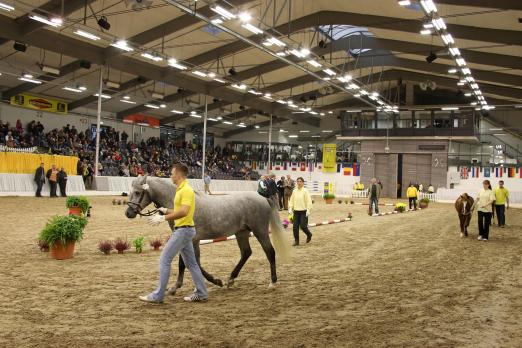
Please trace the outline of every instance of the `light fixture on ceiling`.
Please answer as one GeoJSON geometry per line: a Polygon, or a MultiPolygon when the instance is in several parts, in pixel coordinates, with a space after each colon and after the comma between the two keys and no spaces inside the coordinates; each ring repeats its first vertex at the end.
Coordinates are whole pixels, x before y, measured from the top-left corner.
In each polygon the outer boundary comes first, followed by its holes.
{"type": "Polygon", "coordinates": [[[455,111],[460,109],[457,107],[442,107],[441,110],[444,111],[455,111]]]}
{"type": "Polygon", "coordinates": [[[441,38],[446,45],[454,44],[454,40],[451,34],[443,34],[442,36],[441,34],[441,38]]]}
{"type": "Polygon", "coordinates": [[[0,2],[0,10],[7,11],[7,12],[11,12],[12,11],[16,9],[12,6],[2,2],[0,2]]]}
{"type": "Polygon", "coordinates": [[[146,103],[145,105],[144,103],[144,106],[152,109],[158,109],[161,107],[155,104],[146,103]]]}
{"type": "Polygon", "coordinates": [[[218,25],[223,23],[223,20],[220,18],[216,18],[212,20],[211,19],[211,23],[215,25],[218,25]]]}
{"type": "Polygon", "coordinates": [[[322,133],[331,133],[334,131],[332,130],[322,130],[322,133]]]}
{"type": "Polygon", "coordinates": [[[213,80],[220,83],[224,83],[222,84],[226,83],[226,81],[222,79],[218,78],[214,78],[213,80]]]}
{"type": "Polygon", "coordinates": [[[260,29],[253,25],[249,23],[244,23],[246,24],[242,24],[242,27],[246,29],[254,34],[258,35],[263,33],[263,30],[260,29]]]}
{"type": "Polygon", "coordinates": [[[120,103],[121,102],[129,104],[137,104],[136,102],[131,100],[125,99],[120,99],[120,103]]]}
{"type": "Polygon", "coordinates": [[[426,57],[426,61],[429,63],[431,63],[437,59],[438,57],[434,52],[430,52],[430,54],[426,57]]]}
{"type": "MultiPolygon", "coordinates": [[[[110,95],[104,94],[102,92],[101,97],[103,99],[111,99],[112,97],[110,95]]],[[[93,95],[96,97],[98,97],[101,96],[97,93],[93,95]]]]}
{"type": "Polygon", "coordinates": [[[432,31],[429,29],[422,29],[420,32],[420,34],[424,35],[428,35],[432,34],[432,31]]]}
{"type": "Polygon", "coordinates": [[[60,17],[47,18],[40,15],[35,14],[31,14],[30,16],[29,14],[29,18],[34,20],[48,25],[54,27],[61,27],[63,23],[63,21],[60,17]]]}
{"type": "Polygon", "coordinates": [[[308,60],[307,63],[317,68],[321,67],[322,65],[315,60],[311,59],[313,60],[308,60]]]}
{"type": "Polygon", "coordinates": [[[85,91],[86,89],[87,88],[76,87],[72,87],[66,86],[62,88],[64,90],[77,93],[81,93],[85,91]]]}
{"type": "Polygon", "coordinates": [[[56,75],[60,75],[60,70],[57,68],[52,67],[41,64],[39,65],[42,71],[51,74],[56,75]]]}
{"type": "Polygon", "coordinates": [[[450,47],[449,49],[449,53],[454,57],[457,57],[461,55],[460,50],[456,47],[450,47]]]}
{"type": "Polygon", "coordinates": [[[252,16],[247,12],[243,12],[238,15],[240,21],[245,23],[249,22],[252,18],[252,16]]]}
{"type": "Polygon", "coordinates": [[[224,121],[221,123],[225,124],[230,125],[234,124],[232,122],[228,121],[224,121]]]}
{"type": "Polygon", "coordinates": [[[79,30],[74,31],[74,34],[78,35],[91,40],[96,41],[100,40],[101,38],[98,36],[82,30],[77,29],[79,30]]]}
{"type": "Polygon", "coordinates": [[[466,66],[466,61],[462,58],[458,58],[455,60],[458,66],[463,67],[461,66],[466,66]]]}
{"type": "Polygon", "coordinates": [[[207,74],[198,70],[195,70],[191,72],[194,73],[192,74],[202,77],[207,77],[207,74]]]}
{"type": "Polygon", "coordinates": [[[166,108],[167,105],[163,103],[161,105],[160,103],[160,108],[166,108]]]}
{"type": "Polygon", "coordinates": [[[261,127],[259,125],[255,125],[254,128],[258,129],[261,127]]]}
{"type": "Polygon", "coordinates": [[[124,51],[129,52],[133,51],[134,49],[128,45],[127,41],[123,40],[119,40],[111,44],[111,46],[118,48],[124,51]]]}
{"type": "Polygon", "coordinates": [[[398,5],[403,6],[409,6],[411,5],[411,1],[409,0],[400,0],[399,2],[398,0],[398,5]]]}
{"type": "Polygon", "coordinates": [[[187,67],[179,63],[178,62],[176,59],[172,58],[171,57],[168,61],[168,65],[172,67],[176,68],[180,70],[186,70],[187,68],[187,67]]]}
{"type": "Polygon", "coordinates": [[[213,6],[215,7],[211,7],[211,10],[218,14],[222,16],[223,18],[228,20],[237,18],[237,16],[236,15],[220,6],[213,6]]]}
{"type": "Polygon", "coordinates": [[[105,82],[106,87],[115,89],[119,89],[120,88],[120,84],[116,82],[108,80],[106,81],[105,82]]]}
{"type": "Polygon", "coordinates": [[[179,111],[179,110],[174,109],[170,111],[173,113],[178,114],[184,114],[184,112],[183,111],[179,111]]]}
{"type": "Polygon", "coordinates": [[[262,44],[268,47],[274,45],[278,46],[279,47],[284,47],[287,45],[284,42],[274,37],[268,37],[262,44]]]}
{"type": "Polygon", "coordinates": [[[13,45],[13,48],[17,51],[21,52],[25,52],[27,49],[27,45],[23,43],[16,41],[15,41],[13,45]]]}
{"type": "Polygon", "coordinates": [[[433,12],[437,12],[437,9],[435,5],[432,0],[420,0],[420,3],[421,5],[428,14],[432,13],[433,12]]]}
{"type": "Polygon", "coordinates": [[[335,76],[336,74],[336,72],[329,68],[322,70],[327,74],[331,76],[335,76]]]}
{"type": "Polygon", "coordinates": [[[151,96],[153,99],[163,100],[164,96],[165,98],[164,94],[155,92],[153,92],[152,91],[151,96]]]}
{"type": "Polygon", "coordinates": [[[141,54],[141,56],[147,59],[151,60],[155,62],[159,62],[164,60],[163,59],[162,57],[155,54],[147,53],[149,52],[145,52],[141,54]]]}
{"type": "Polygon", "coordinates": [[[19,80],[32,83],[35,84],[42,84],[42,81],[41,81],[34,79],[33,75],[29,74],[23,74],[19,79],[19,80]]]}
{"type": "Polygon", "coordinates": [[[298,135],[292,134],[293,135],[288,135],[289,138],[298,138],[298,135]]]}
{"type": "Polygon", "coordinates": [[[244,84],[232,84],[231,86],[237,89],[242,90],[244,90],[248,87],[244,84]]]}

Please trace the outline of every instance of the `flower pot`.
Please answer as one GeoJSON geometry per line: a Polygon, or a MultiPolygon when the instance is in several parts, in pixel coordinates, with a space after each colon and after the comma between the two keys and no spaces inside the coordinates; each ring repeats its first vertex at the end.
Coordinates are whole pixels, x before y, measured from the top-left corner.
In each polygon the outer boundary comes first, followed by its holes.
{"type": "Polygon", "coordinates": [[[333,204],[333,200],[335,199],[332,198],[325,198],[326,205],[327,204],[333,204]]]}
{"type": "Polygon", "coordinates": [[[160,246],[153,246],[153,250],[157,251],[160,250],[160,246]]]}
{"type": "Polygon", "coordinates": [[[50,248],[50,254],[52,258],[59,260],[68,259],[73,257],[74,250],[75,246],[75,243],[76,242],[72,241],[67,243],[65,247],[60,243],[62,242],[57,242],[54,246],[50,248]]]}
{"type": "Polygon", "coordinates": [[[70,207],[69,210],[69,215],[72,215],[81,216],[81,212],[82,214],[80,207],[70,207]]]}
{"type": "Polygon", "coordinates": [[[420,202],[419,205],[420,208],[423,209],[427,208],[428,207],[428,203],[422,202],[420,202]]]}
{"type": "Polygon", "coordinates": [[[117,252],[118,254],[122,254],[125,252],[122,250],[118,250],[117,252]]]}

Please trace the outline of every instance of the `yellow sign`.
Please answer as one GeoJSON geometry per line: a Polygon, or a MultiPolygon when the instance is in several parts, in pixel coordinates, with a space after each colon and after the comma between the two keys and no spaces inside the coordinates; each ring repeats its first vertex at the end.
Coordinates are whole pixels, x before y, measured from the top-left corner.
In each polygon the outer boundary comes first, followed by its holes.
{"type": "Polygon", "coordinates": [[[323,168],[323,172],[336,172],[337,170],[336,157],[336,144],[324,144],[323,147],[323,156],[322,160],[323,168]]]}
{"type": "Polygon", "coordinates": [[[40,97],[35,96],[23,93],[11,97],[10,102],[11,105],[19,106],[31,109],[50,112],[63,114],[67,114],[68,110],[68,105],[67,103],[51,99],[40,97]]]}

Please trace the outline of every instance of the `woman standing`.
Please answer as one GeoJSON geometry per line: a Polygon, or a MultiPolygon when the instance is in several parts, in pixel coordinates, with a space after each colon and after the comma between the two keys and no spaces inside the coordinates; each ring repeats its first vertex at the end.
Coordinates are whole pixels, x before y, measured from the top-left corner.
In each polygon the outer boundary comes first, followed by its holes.
{"type": "Polygon", "coordinates": [[[307,243],[311,242],[312,234],[308,228],[308,217],[310,214],[312,207],[312,200],[309,191],[304,186],[304,179],[300,176],[297,180],[297,188],[294,189],[289,200],[288,205],[289,214],[293,214],[293,232],[295,240],[293,246],[299,245],[299,228],[301,228],[307,237],[306,242],[307,243]]]}
{"type": "Polygon", "coordinates": [[[489,180],[483,180],[483,188],[480,192],[474,204],[473,208],[477,207],[478,213],[478,221],[479,233],[478,240],[484,241],[488,241],[489,235],[489,228],[491,223],[493,208],[493,203],[495,200],[495,195],[492,190],[491,185],[489,180]]]}

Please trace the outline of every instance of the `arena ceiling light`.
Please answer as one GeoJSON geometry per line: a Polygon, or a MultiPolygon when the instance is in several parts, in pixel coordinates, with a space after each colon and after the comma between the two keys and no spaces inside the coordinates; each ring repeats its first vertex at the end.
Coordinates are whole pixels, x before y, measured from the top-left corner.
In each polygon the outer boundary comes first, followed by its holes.
{"type": "Polygon", "coordinates": [[[440,109],[443,111],[456,111],[460,109],[457,107],[444,107],[440,109]]]}
{"type": "Polygon", "coordinates": [[[237,18],[237,16],[236,15],[220,6],[213,6],[215,7],[211,7],[211,10],[220,15],[224,18],[224,19],[229,20],[237,18]]]}
{"type": "Polygon", "coordinates": [[[228,121],[224,121],[221,123],[225,124],[230,125],[234,124],[232,122],[228,121]]]}
{"type": "Polygon", "coordinates": [[[192,71],[192,74],[205,78],[207,77],[207,74],[198,70],[194,70],[196,71],[192,71]]]}
{"type": "Polygon", "coordinates": [[[289,138],[298,138],[298,135],[292,134],[293,135],[288,135],[289,138]]]}
{"type": "Polygon", "coordinates": [[[152,109],[158,109],[161,107],[155,104],[146,103],[148,104],[144,104],[144,106],[152,109]]]}
{"type": "Polygon", "coordinates": [[[41,81],[34,79],[34,76],[30,74],[23,74],[20,78],[19,76],[19,80],[31,83],[38,84],[42,84],[42,81],[41,81]]]}
{"type": "Polygon", "coordinates": [[[263,34],[263,30],[260,29],[253,25],[249,23],[246,23],[241,26],[254,34],[259,35],[259,34],[263,34]]]}
{"type": "Polygon", "coordinates": [[[64,90],[77,93],[81,93],[87,90],[87,88],[83,86],[73,87],[66,86],[62,88],[64,90]]]}
{"type": "Polygon", "coordinates": [[[411,1],[409,0],[400,0],[402,1],[398,1],[398,5],[403,6],[409,6],[411,5],[411,1]]]}
{"type": "Polygon", "coordinates": [[[121,102],[129,104],[137,104],[137,102],[127,99],[120,99],[120,103],[121,102]]]}
{"type": "Polygon", "coordinates": [[[0,3],[0,10],[1,10],[9,12],[16,10],[15,9],[14,7],[5,3],[1,2],[0,3]]]}
{"type": "Polygon", "coordinates": [[[47,18],[43,16],[35,14],[32,14],[28,16],[31,19],[48,25],[54,27],[60,27],[63,25],[63,21],[60,17],[47,18]]]}
{"type": "Polygon", "coordinates": [[[187,67],[179,63],[178,62],[176,59],[172,58],[171,57],[168,61],[168,65],[172,67],[176,68],[180,70],[186,70],[187,68],[187,67]]]}
{"type": "Polygon", "coordinates": [[[111,46],[115,47],[127,52],[131,52],[135,50],[131,47],[129,45],[126,40],[119,40],[111,44],[111,46]]]}
{"type": "Polygon", "coordinates": [[[224,83],[222,84],[226,83],[226,81],[219,78],[214,78],[213,80],[220,83],[224,83]]]}
{"type": "Polygon", "coordinates": [[[78,35],[91,40],[96,41],[100,40],[101,38],[98,36],[83,30],[78,30],[74,31],[74,34],[78,35]]]}
{"type": "Polygon", "coordinates": [[[285,47],[286,45],[286,43],[274,37],[270,37],[263,42],[263,46],[264,45],[268,47],[275,45],[279,47],[285,47]]]}
{"type": "Polygon", "coordinates": [[[458,70],[456,68],[452,68],[448,70],[448,73],[453,74],[457,73],[458,70]]]}
{"type": "Polygon", "coordinates": [[[305,48],[300,48],[302,49],[293,49],[289,51],[292,54],[298,58],[304,58],[308,56],[311,53],[309,49],[305,48]]]}
{"type": "MultiPolygon", "coordinates": [[[[101,98],[106,99],[111,99],[112,97],[110,95],[104,94],[102,92],[101,97],[101,98]]],[[[98,97],[101,96],[97,93],[93,95],[96,97],[98,97]]]]}
{"type": "Polygon", "coordinates": [[[432,0],[420,0],[420,3],[424,10],[426,12],[429,14],[433,12],[437,12],[437,9],[435,5],[432,0]]]}
{"type": "Polygon", "coordinates": [[[163,58],[157,55],[146,52],[145,52],[141,54],[141,56],[147,59],[151,60],[155,62],[158,62],[163,61],[163,58]]]}
{"type": "Polygon", "coordinates": [[[244,84],[232,84],[231,87],[241,90],[246,90],[247,86],[244,84]]]}
{"type": "Polygon", "coordinates": [[[322,65],[318,62],[317,61],[312,59],[313,60],[307,60],[307,63],[317,68],[321,67],[322,65]]]}
{"type": "Polygon", "coordinates": [[[335,76],[336,74],[336,72],[329,68],[325,69],[323,71],[330,76],[335,76]]]}
{"type": "Polygon", "coordinates": [[[433,32],[429,29],[422,29],[420,32],[421,35],[431,35],[432,33],[433,32]]]}

